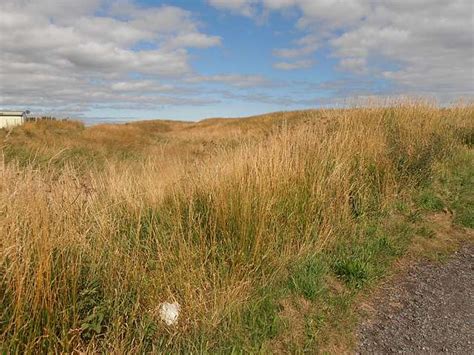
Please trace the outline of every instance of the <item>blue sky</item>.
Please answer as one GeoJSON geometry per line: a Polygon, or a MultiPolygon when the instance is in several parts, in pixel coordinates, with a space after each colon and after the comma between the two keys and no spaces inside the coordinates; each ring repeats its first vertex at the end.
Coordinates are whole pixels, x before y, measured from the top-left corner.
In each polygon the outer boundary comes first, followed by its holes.
{"type": "Polygon", "coordinates": [[[208,117],[234,117],[274,111],[329,106],[404,95],[430,98],[446,104],[461,97],[472,98],[474,90],[474,62],[472,2],[465,0],[401,0],[397,1],[365,0],[134,0],[85,0],[81,1],[47,0],[3,0],[0,7],[0,50],[3,54],[0,60],[0,107],[5,108],[28,108],[35,113],[81,118],[89,123],[158,118],[196,120],[208,117]]]}

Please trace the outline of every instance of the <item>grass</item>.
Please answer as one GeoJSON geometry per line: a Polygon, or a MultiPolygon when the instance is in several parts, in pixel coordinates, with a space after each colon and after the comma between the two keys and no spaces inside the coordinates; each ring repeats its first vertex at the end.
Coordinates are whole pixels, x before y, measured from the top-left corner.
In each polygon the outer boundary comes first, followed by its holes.
{"type": "Polygon", "coordinates": [[[47,121],[27,124],[10,132],[1,131],[3,162],[1,166],[0,315],[0,351],[6,352],[221,352],[336,351],[351,345],[350,331],[356,322],[355,307],[357,298],[392,270],[393,261],[406,254],[416,240],[436,240],[440,237],[424,223],[426,215],[447,209],[455,211],[455,222],[472,229],[472,145],[469,140],[474,112],[473,105],[441,109],[427,104],[406,102],[383,107],[279,113],[243,119],[216,119],[193,123],[163,121],[84,127],[80,123],[47,121]],[[177,326],[167,326],[159,320],[158,307],[162,301],[178,301],[183,309],[177,326]]]}

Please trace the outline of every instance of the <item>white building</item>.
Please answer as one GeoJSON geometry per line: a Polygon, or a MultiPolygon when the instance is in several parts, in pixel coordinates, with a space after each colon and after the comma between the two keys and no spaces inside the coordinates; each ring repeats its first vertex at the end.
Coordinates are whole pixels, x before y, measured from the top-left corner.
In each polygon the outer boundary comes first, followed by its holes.
{"type": "Polygon", "coordinates": [[[24,123],[29,112],[30,111],[0,111],[0,128],[6,128],[20,125],[24,123]]]}

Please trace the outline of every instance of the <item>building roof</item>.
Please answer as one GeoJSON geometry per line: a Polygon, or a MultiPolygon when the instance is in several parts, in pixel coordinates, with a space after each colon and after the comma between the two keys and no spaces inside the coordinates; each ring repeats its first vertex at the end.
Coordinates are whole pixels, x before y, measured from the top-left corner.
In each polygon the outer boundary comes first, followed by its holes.
{"type": "Polygon", "coordinates": [[[0,116],[23,116],[23,115],[28,113],[28,111],[0,111],[0,116]]]}

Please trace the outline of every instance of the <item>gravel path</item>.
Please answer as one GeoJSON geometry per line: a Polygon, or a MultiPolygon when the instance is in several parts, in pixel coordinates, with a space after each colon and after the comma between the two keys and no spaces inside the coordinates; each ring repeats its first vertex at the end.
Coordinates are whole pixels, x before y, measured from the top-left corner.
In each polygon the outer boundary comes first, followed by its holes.
{"type": "Polygon", "coordinates": [[[388,287],[374,300],[372,317],[358,328],[359,345],[356,353],[367,354],[405,353],[428,354],[444,353],[455,354],[474,354],[474,245],[468,245],[460,249],[450,260],[443,264],[423,263],[409,268],[407,274],[398,279],[390,281],[388,287]]]}

